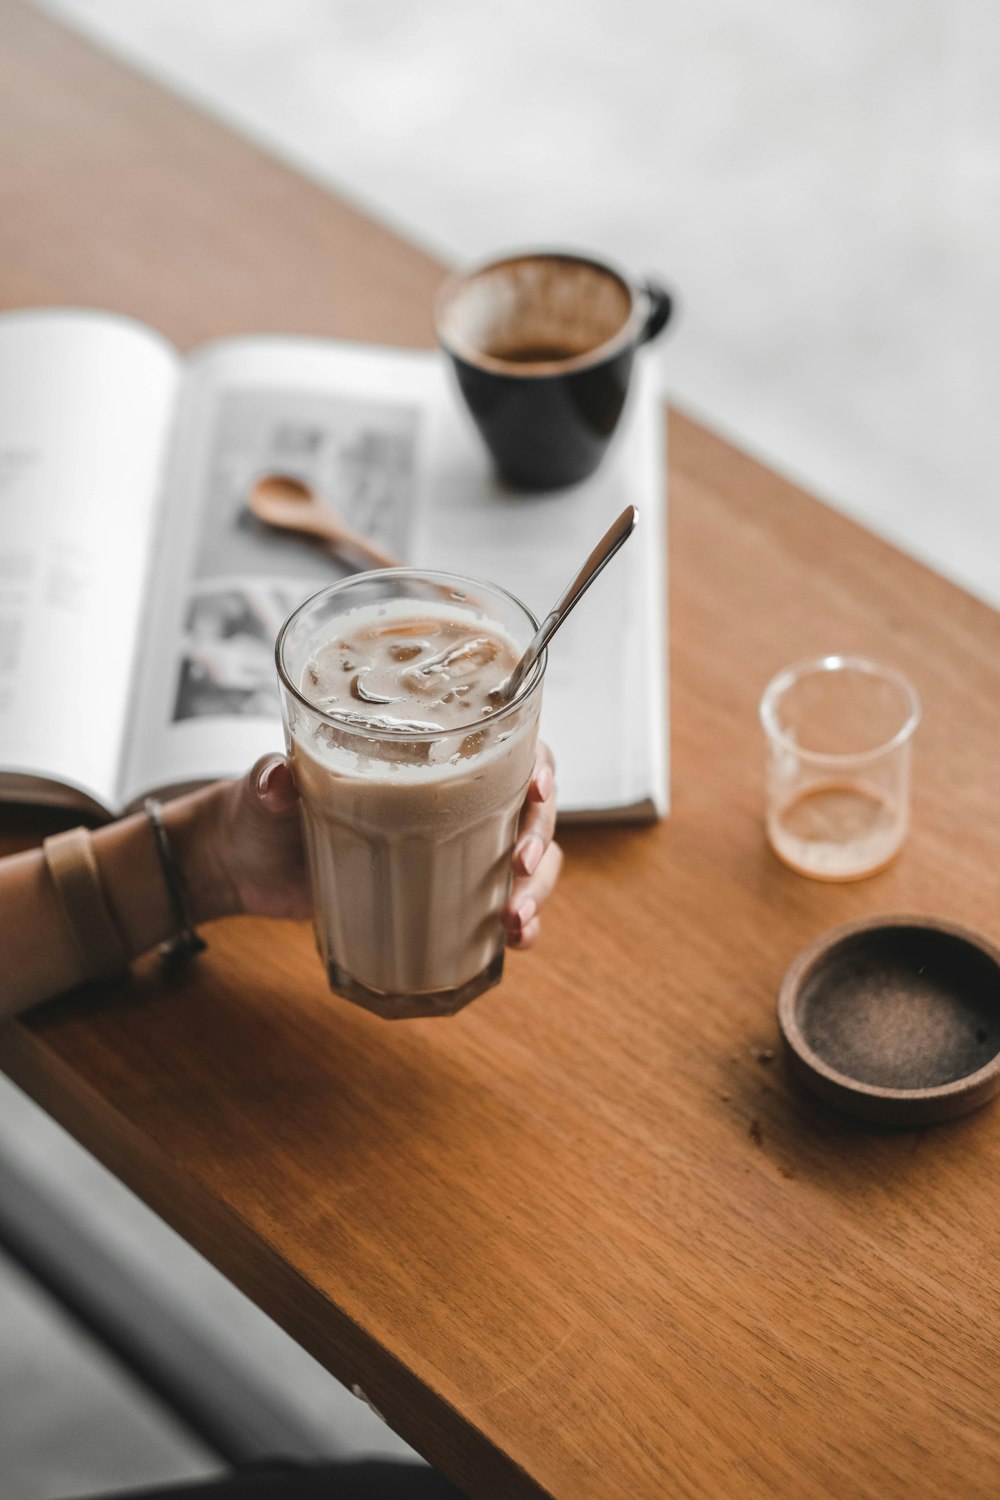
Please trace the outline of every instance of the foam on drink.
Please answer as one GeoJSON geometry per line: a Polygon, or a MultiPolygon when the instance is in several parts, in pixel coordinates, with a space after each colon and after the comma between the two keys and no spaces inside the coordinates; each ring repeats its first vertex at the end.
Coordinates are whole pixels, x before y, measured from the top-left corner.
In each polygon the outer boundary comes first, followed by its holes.
{"type": "Polygon", "coordinates": [[[344,621],[344,628],[317,645],[302,675],[301,690],[317,707],[362,727],[369,725],[392,732],[445,730],[473,724],[496,711],[495,689],[515,669],[519,654],[511,639],[490,624],[449,613],[429,614],[425,606],[416,616],[404,605],[361,612],[368,618],[344,621]]]}

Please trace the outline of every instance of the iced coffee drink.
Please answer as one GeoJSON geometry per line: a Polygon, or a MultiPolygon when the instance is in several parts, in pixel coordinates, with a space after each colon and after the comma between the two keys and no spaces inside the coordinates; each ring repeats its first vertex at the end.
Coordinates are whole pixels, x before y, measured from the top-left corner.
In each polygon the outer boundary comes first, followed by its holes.
{"type": "Polygon", "coordinates": [[[500,589],[456,577],[399,569],[356,577],[324,591],[296,610],[279,635],[278,658],[288,749],[301,798],[319,950],[334,991],[388,1017],[452,1013],[501,978],[504,938],[499,916],[508,894],[517,821],[533,766],[543,670],[536,670],[511,704],[504,704],[496,689],[511,674],[536,625],[528,611],[500,589]]]}

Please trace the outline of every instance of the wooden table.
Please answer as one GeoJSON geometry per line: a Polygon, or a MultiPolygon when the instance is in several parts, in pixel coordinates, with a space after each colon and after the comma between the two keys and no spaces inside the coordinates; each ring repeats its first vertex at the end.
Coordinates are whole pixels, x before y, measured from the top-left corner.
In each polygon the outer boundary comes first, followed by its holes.
{"type": "MultiPolygon", "coordinates": [[[[830,924],[880,911],[934,912],[1000,936],[1000,776],[995,713],[1000,696],[1000,617],[676,413],[670,414],[674,816],[656,829],[567,831],[567,869],[537,956],[512,961],[503,987],[454,1020],[386,1025],[328,996],[307,930],[246,921],[220,926],[194,980],[168,989],[148,965],[127,994],[84,1007],[71,998],[2,1036],[3,1067],[346,1384],[359,1384],[393,1427],[473,1496],[638,1497],[987,1497],[1000,1490],[997,1107],[928,1132],[878,1135],[843,1122],[795,1092],[775,1048],[775,990],[794,952],[830,924]],[[863,649],[912,673],[926,704],[917,752],[913,835],[896,866],[866,883],[828,888],[786,872],[764,846],[757,696],[772,671],[790,659],[829,649],[863,649]]],[[[185,346],[215,334],[266,328],[414,344],[430,342],[429,301],[441,267],[355,211],[30,11],[2,0],[0,126],[8,143],[0,224],[2,303],[90,303],[135,313],[185,346]]],[[[39,823],[8,813],[6,847],[38,837],[39,823]]]]}

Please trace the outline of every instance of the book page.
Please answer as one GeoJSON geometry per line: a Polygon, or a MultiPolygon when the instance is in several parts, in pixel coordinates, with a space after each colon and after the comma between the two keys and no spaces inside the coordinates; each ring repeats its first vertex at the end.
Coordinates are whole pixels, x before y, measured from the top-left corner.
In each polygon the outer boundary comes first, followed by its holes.
{"type": "Polygon", "coordinates": [[[162,338],[128,319],[86,310],[45,310],[4,313],[0,322],[0,797],[66,802],[65,787],[109,811],[114,805],[156,503],[180,373],[180,358],[162,338]]]}
{"type": "Polygon", "coordinates": [[[434,489],[421,509],[413,547],[414,563],[451,568],[497,582],[523,600],[540,620],[545,616],[597,542],[628,503],[640,512],[637,529],[560,629],[548,652],[541,731],[555,752],[561,814],[574,816],[609,813],[650,818],[667,812],[666,673],[666,543],[664,521],[664,414],[655,363],[639,354],[623,421],[599,470],[585,482],[556,491],[533,494],[511,490],[496,479],[474,428],[449,406],[428,462],[434,489]]]}
{"type": "Polygon", "coordinates": [[[497,480],[460,404],[439,355],[306,340],[248,339],[212,345],[191,360],[180,408],[177,449],[159,543],[160,585],[153,596],[135,725],[121,793],[129,801],[154,787],[173,788],[240,771],[265,751],[282,748],[272,649],[277,630],[294,605],[349,571],[319,545],[259,524],[247,507],[250,485],[261,472],[282,472],[307,480],[352,524],[415,565],[459,571],[500,583],[544,615],[615,515],[631,500],[642,512],[640,528],[564,627],[550,655],[542,727],[559,759],[560,806],[564,812],[652,816],[665,810],[665,725],[662,596],[662,410],[652,368],[637,369],[636,390],[608,458],[595,478],[564,492],[529,497],[506,490],[497,480]],[[595,714],[587,688],[595,673],[602,682],[602,710],[595,714]]]}
{"type": "Polygon", "coordinates": [[[319,544],[265,526],[252,515],[247,504],[250,486],[261,473],[279,472],[305,479],[336,504],[354,526],[405,558],[410,549],[428,424],[426,356],[317,341],[256,338],[220,341],[196,353],[188,362],[157,552],[159,566],[151,596],[132,737],[121,784],[122,799],[130,803],[151,789],[171,790],[242,771],[261,753],[283,748],[274,661],[274,640],[284,619],[300,601],[351,571],[319,544]]]}

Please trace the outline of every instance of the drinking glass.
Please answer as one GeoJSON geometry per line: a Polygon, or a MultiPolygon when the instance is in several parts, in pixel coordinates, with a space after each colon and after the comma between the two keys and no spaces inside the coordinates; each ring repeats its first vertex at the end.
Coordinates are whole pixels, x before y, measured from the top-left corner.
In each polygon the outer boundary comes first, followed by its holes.
{"type": "Polygon", "coordinates": [[[860,656],[830,655],[793,664],[774,676],[761,698],[760,716],[767,740],[766,828],[770,844],[780,859],[799,873],[826,881],[848,881],[866,877],[885,867],[900,850],[909,828],[912,738],[920,717],[920,701],[914,688],[902,673],[860,656]]]}
{"type": "Polygon", "coordinates": [[[278,635],[276,653],[286,744],[301,800],[317,945],[334,992],[385,1017],[451,1014],[501,979],[505,934],[499,917],[509,892],[519,813],[533,768],[545,662],[542,656],[513,700],[489,716],[447,730],[411,725],[401,729],[316,707],[303,685],[314,651],[375,613],[407,620],[455,619],[485,623],[507,636],[520,655],[537,629],[536,619],[519,600],[496,586],[445,573],[396,568],[354,576],[321,591],[293,612],[278,635]]]}

